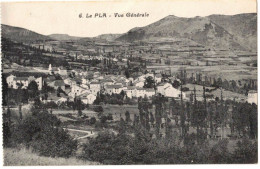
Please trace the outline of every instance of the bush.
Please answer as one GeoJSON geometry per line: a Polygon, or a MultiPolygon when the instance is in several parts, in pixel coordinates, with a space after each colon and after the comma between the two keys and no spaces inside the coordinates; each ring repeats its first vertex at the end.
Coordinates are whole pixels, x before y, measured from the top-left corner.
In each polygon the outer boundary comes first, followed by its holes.
{"type": "Polygon", "coordinates": [[[92,125],[96,123],[96,118],[95,117],[91,117],[90,122],[91,126],[92,125]]]}
{"type": "Polygon", "coordinates": [[[68,133],[61,128],[53,128],[55,129],[46,130],[42,132],[37,133],[33,138],[32,143],[31,141],[31,146],[35,152],[36,151],[40,155],[54,157],[63,157],[67,158],[74,154],[74,153],[77,149],[77,141],[72,139],[68,133]]]}
{"type": "Polygon", "coordinates": [[[212,147],[210,154],[210,163],[220,163],[222,164],[227,163],[225,164],[230,163],[231,159],[230,160],[231,156],[231,155],[228,150],[227,145],[228,147],[228,140],[227,139],[221,140],[217,143],[217,144],[212,147]]]}
{"type": "Polygon", "coordinates": [[[32,147],[34,151],[39,153],[41,155],[55,157],[70,157],[76,151],[77,147],[77,141],[72,138],[69,134],[60,127],[61,122],[57,117],[43,110],[39,112],[35,112],[31,115],[28,116],[16,126],[11,138],[14,145],[23,144],[28,147],[32,147]]]}
{"type": "Polygon", "coordinates": [[[183,87],[182,90],[184,92],[189,91],[189,88],[187,87],[183,87]]]}
{"type": "Polygon", "coordinates": [[[103,107],[101,106],[96,106],[92,109],[96,112],[103,112],[103,107]]]}
{"type": "Polygon", "coordinates": [[[104,132],[99,134],[96,138],[90,140],[88,144],[84,144],[83,146],[83,150],[81,156],[81,158],[85,160],[86,159],[100,162],[104,164],[129,164],[133,163],[131,159],[128,155],[131,141],[130,137],[125,135],[116,136],[112,133],[106,132],[104,132]]]}
{"type": "Polygon", "coordinates": [[[113,116],[110,112],[107,117],[107,120],[113,120],[113,116]]]}
{"type": "Polygon", "coordinates": [[[244,139],[244,140],[238,142],[236,146],[237,147],[234,152],[233,155],[233,163],[242,163],[244,164],[257,163],[258,159],[258,149],[257,142],[252,143],[250,140],[248,140],[244,139]]]}

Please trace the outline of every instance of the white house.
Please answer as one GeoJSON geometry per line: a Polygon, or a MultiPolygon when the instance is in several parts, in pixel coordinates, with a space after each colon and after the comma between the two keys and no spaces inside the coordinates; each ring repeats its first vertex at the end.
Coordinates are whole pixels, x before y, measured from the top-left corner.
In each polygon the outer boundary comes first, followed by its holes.
{"type": "MultiPolygon", "coordinates": [[[[173,87],[168,87],[165,89],[165,93],[164,96],[167,97],[181,98],[181,91],[173,87]]],[[[185,99],[186,97],[186,95],[183,91],[182,93],[182,98],[185,99]]]]}
{"type": "Polygon", "coordinates": [[[254,91],[252,90],[248,92],[248,103],[253,104],[253,103],[257,104],[257,91],[254,91]]]}
{"type": "Polygon", "coordinates": [[[81,80],[83,85],[84,84],[88,84],[89,82],[89,80],[85,78],[83,78],[81,80]]]}
{"type": "Polygon", "coordinates": [[[123,89],[124,89],[122,85],[107,85],[105,89],[105,93],[110,95],[115,94],[120,94],[123,89]]]}
{"type": "Polygon", "coordinates": [[[100,82],[94,82],[94,81],[90,83],[90,90],[92,94],[97,95],[98,91],[99,93],[101,89],[101,85],[100,82]]]}
{"type": "Polygon", "coordinates": [[[29,82],[28,77],[16,77],[12,80],[14,80],[13,83],[13,88],[17,89],[19,86],[18,84],[21,84],[22,86],[22,88],[27,88],[29,84],[29,82]]]}
{"type": "Polygon", "coordinates": [[[68,97],[62,97],[55,101],[58,105],[59,104],[66,102],[68,99],[68,97]]]}
{"type": "Polygon", "coordinates": [[[148,98],[154,96],[155,94],[155,90],[152,88],[146,88],[145,90],[145,94],[148,98]]]}
{"type": "Polygon", "coordinates": [[[138,81],[140,82],[136,82],[135,81],[134,86],[141,88],[143,88],[144,84],[144,82],[142,81],[138,81]]]}
{"type": "Polygon", "coordinates": [[[22,85],[22,88],[25,89],[26,89],[31,81],[35,81],[36,82],[38,86],[38,90],[42,90],[43,85],[43,81],[42,77],[36,78],[32,76],[26,77],[17,77],[13,75],[11,75],[6,78],[6,80],[9,88],[11,88],[18,89],[19,85],[22,85]]]}
{"type": "Polygon", "coordinates": [[[73,80],[69,78],[66,78],[64,81],[65,84],[70,86],[75,85],[76,85],[76,81],[73,80]]]}
{"type": "MultiPolygon", "coordinates": [[[[181,98],[181,91],[173,87],[172,86],[170,83],[164,83],[157,86],[158,93],[159,93],[164,96],[166,97],[181,98]]],[[[183,99],[187,98],[186,97],[186,95],[183,91],[182,94],[183,99]]]]}
{"type": "Polygon", "coordinates": [[[156,83],[161,83],[162,77],[162,75],[160,74],[156,74],[155,77],[155,79],[154,79],[156,83]]]}
{"type": "Polygon", "coordinates": [[[72,85],[71,88],[71,92],[68,94],[72,97],[75,97],[87,92],[89,92],[89,90],[86,90],[88,89],[82,87],[78,85],[72,85]]]}
{"type": "Polygon", "coordinates": [[[38,86],[38,90],[42,90],[43,85],[43,81],[42,77],[38,77],[40,78],[36,78],[35,81],[36,82],[38,86]]]}
{"type": "Polygon", "coordinates": [[[88,93],[84,93],[78,96],[80,97],[82,102],[85,104],[93,104],[93,103],[96,99],[96,95],[95,95],[91,93],[87,92],[88,93]]]}
{"type": "Polygon", "coordinates": [[[144,98],[145,97],[145,93],[146,93],[144,88],[137,88],[136,91],[136,96],[135,97],[139,98],[140,97],[144,98]]]}
{"type": "Polygon", "coordinates": [[[111,85],[115,84],[113,83],[115,82],[111,79],[103,79],[101,82],[103,87],[106,88],[106,86],[111,85]]]}
{"type": "Polygon", "coordinates": [[[157,87],[158,94],[159,92],[161,95],[165,95],[165,88],[173,86],[169,83],[161,83],[163,84],[159,84],[157,87]]]}
{"type": "MultiPolygon", "coordinates": [[[[146,78],[146,75],[143,75],[139,76],[139,77],[135,79],[134,83],[140,82],[144,82],[146,78]]],[[[153,76],[152,75],[152,77],[153,77],[153,76]]]]}
{"type": "Polygon", "coordinates": [[[155,90],[151,88],[140,88],[132,86],[130,86],[125,89],[123,90],[126,92],[126,96],[130,98],[137,97],[137,98],[140,97],[144,98],[146,95],[148,98],[153,96],[154,94],[155,96],[155,90]]]}
{"type": "Polygon", "coordinates": [[[128,86],[124,91],[126,92],[126,96],[130,98],[136,97],[136,87],[132,86],[128,86]]]}
{"type": "Polygon", "coordinates": [[[67,76],[68,74],[68,73],[67,69],[62,68],[58,68],[58,74],[62,76],[67,76]]]}

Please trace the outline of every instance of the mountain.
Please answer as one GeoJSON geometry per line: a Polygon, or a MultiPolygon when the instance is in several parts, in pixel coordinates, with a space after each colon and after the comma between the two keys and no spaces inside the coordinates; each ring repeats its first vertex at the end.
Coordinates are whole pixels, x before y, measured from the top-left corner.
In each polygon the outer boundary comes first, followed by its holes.
{"type": "Polygon", "coordinates": [[[22,28],[10,26],[2,24],[1,25],[1,34],[3,38],[5,38],[18,42],[29,43],[34,42],[45,41],[49,41],[53,40],[53,39],[47,36],[39,34],[35,32],[22,28]]]}
{"type": "Polygon", "coordinates": [[[235,36],[236,40],[240,44],[248,48],[256,51],[257,49],[257,17],[256,13],[250,13],[248,14],[240,14],[231,16],[219,15],[212,15],[208,17],[212,20],[211,21],[217,24],[222,27],[230,33],[235,36]]]}
{"type": "Polygon", "coordinates": [[[256,14],[240,14],[240,16],[210,15],[212,16],[204,17],[184,18],[171,15],[164,18],[156,22],[144,27],[140,27],[134,28],[130,30],[116,39],[117,40],[131,42],[141,40],[150,40],[166,38],[182,38],[191,40],[195,42],[211,48],[228,49],[255,50],[257,48],[252,44],[257,40],[256,31],[256,14]],[[244,38],[249,38],[250,44],[247,44],[244,38]],[[246,19],[246,23],[241,22],[246,19]],[[233,19],[236,21],[228,22],[233,19]]]}
{"type": "Polygon", "coordinates": [[[52,34],[48,36],[51,38],[59,41],[63,41],[66,40],[64,41],[69,40],[77,40],[82,38],[80,37],[71,36],[67,34],[52,34]]]}
{"type": "Polygon", "coordinates": [[[120,36],[122,35],[120,34],[102,34],[98,36],[95,38],[103,39],[107,41],[113,41],[119,37],[120,36]]]}

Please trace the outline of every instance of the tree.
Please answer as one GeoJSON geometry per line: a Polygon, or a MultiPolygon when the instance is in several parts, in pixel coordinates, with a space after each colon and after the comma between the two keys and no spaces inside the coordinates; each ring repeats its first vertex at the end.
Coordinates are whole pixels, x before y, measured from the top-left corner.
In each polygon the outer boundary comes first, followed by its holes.
{"type": "Polygon", "coordinates": [[[100,118],[100,122],[103,124],[107,122],[106,121],[108,120],[108,117],[104,115],[103,114],[100,118]]]}
{"type": "Polygon", "coordinates": [[[38,86],[36,82],[35,81],[31,81],[28,86],[29,97],[32,98],[33,98],[37,97],[39,93],[38,92],[38,86]]]}
{"type": "Polygon", "coordinates": [[[149,76],[145,79],[144,88],[154,88],[155,82],[153,78],[154,77],[149,76]]]}
{"type": "Polygon", "coordinates": [[[257,149],[258,150],[257,142],[253,142],[252,144],[252,141],[247,139],[243,139],[242,141],[238,141],[235,151],[233,154],[232,158],[234,163],[239,163],[246,164],[253,163],[257,163],[258,155],[257,149]]]}
{"type": "Polygon", "coordinates": [[[92,125],[96,123],[96,118],[95,117],[91,117],[90,122],[91,126],[92,125]]]}
{"type": "Polygon", "coordinates": [[[128,69],[125,70],[125,75],[127,79],[130,77],[130,73],[128,69]]]}
{"type": "Polygon", "coordinates": [[[2,74],[2,90],[3,98],[2,102],[3,106],[6,106],[8,103],[8,85],[6,80],[6,76],[2,74]]]}
{"type": "Polygon", "coordinates": [[[125,120],[127,123],[131,121],[130,116],[130,115],[129,111],[126,111],[125,114],[125,120]]]}
{"type": "Polygon", "coordinates": [[[228,140],[226,139],[222,140],[221,140],[215,145],[214,145],[210,151],[209,157],[210,161],[210,163],[214,163],[215,165],[215,163],[226,164],[231,162],[231,155],[228,150],[228,140]]]}
{"type": "Polygon", "coordinates": [[[178,88],[181,84],[178,80],[174,80],[174,81],[172,85],[174,88],[178,88]]]}
{"type": "Polygon", "coordinates": [[[58,86],[57,93],[57,97],[60,97],[60,93],[64,92],[63,91],[60,86],[59,88],[58,86]]]}
{"type": "Polygon", "coordinates": [[[78,115],[79,117],[82,116],[82,108],[83,104],[82,103],[81,98],[77,98],[79,99],[76,99],[76,106],[78,111],[78,115]]]}
{"type": "Polygon", "coordinates": [[[19,116],[21,121],[23,119],[22,112],[22,106],[23,105],[19,104],[19,116]]]}
{"type": "Polygon", "coordinates": [[[38,91],[38,85],[37,84],[34,80],[30,82],[28,86],[28,90],[34,91],[38,91]]]}

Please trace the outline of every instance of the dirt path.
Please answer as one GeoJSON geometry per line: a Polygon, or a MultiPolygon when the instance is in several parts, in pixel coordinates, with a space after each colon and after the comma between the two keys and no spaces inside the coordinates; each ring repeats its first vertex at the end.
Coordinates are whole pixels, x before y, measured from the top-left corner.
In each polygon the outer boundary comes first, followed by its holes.
{"type": "Polygon", "coordinates": [[[90,137],[96,134],[96,133],[92,131],[91,133],[91,131],[81,130],[75,129],[63,128],[64,130],[73,131],[85,133],[87,133],[87,135],[81,137],[75,138],[77,139],[81,139],[90,137]]]}

